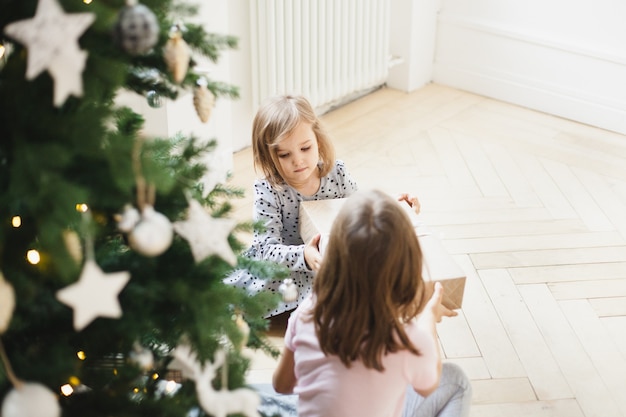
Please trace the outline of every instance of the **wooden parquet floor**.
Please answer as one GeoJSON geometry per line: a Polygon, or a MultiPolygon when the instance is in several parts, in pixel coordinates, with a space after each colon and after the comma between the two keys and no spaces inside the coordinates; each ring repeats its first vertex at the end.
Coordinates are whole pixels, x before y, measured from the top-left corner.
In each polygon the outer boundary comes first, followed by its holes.
{"type": "MultiPolygon", "coordinates": [[[[334,141],[338,158],[343,159],[361,188],[379,188],[391,194],[409,192],[418,196],[422,204],[422,219],[440,238],[467,275],[464,305],[458,317],[444,320],[438,329],[445,359],[460,364],[470,376],[474,391],[472,417],[520,416],[529,417],[626,417],[626,137],[585,125],[439,85],[430,85],[409,94],[384,88],[326,114],[322,118],[334,141]]],[[[250,148],[236,152],[233,184],[249,189],[247,197],[237,202],[236,217],[250,220],[252,209],[251,185],[254,177],[250,148]]],[[[253,365],[248,376],[251,382],[270,382],[274,360],[253,351],[253,365]]],[[[277,346],[281,346],[281,322],[270,335],[277,346]]]]}

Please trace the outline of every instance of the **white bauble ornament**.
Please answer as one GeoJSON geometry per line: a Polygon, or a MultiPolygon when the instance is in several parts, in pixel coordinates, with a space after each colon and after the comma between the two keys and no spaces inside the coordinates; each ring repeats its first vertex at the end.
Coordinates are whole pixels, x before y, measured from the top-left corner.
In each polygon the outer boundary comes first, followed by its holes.
{"type": "Polygon", "coordinates": [[[149,52],[156,44],[158,40],[159,26],[156,16],[149,8],[142,4],[136,4],[136,1],[127,1],[128,5],[121,10],[115,28],[114,36],[117,43],[127,52],[132,55],[141,55],[149,52]]]}
{"type": "Polygon", "coordinates": [[[202,122],[205,123],[209,120],[215,101],[215,97],[211,91],[207,88],[206,81],[199,81],[197,86],[194,89],[193,100],[194,106],[199,117],[202,122]]]}
{"type": "Polygon", "coordinates": [[[291,302],[297,300],[298,296],[298,292],[297,288],[292,279],[286,277],[280,285],[278,289],[282,295],[284,302],[291,302]]]}
{"type": "Polygon", "coordinates": [[[182,32],[177,27],[170,32],[170,37],[163,49],[163,58],[172,76],[175,83],[180,84],[184,79],[188,69],[191,55],[189,46],[182,37],[182,32]]]}
{"type": "Polygon", "coordinates": [[[57,417],[61,415],[61,409],[56,396],[51,390],[39,383],[26,382],[21,384],[19,388],[14,388],[6,395],[2,404],[1,413],[2,417],[57,417]]]}
{"type": "Polygon", "coordinates": [[[154,356],[151,350],[144,347],[138,343],[134,343],[132,350],[128,353],[128,360],[142,370],[147,371],[153,369],[154,365],[154,356]]]}
{"type": "Polygon", "coordinates": [[[125,205],[122,213],[115,216],[115,220],[117,221],[117,226],[119,230],[125,233],[131,232],[141,219],[141,216],[139,212],[136,208],[129,204],[125,205]]]}
{"type": "Polygon", "coordinates": [[[129,244],[132,249],[145,256],[158,256],[167,250],[171,245],[173,238],[173,226],[167,217],[162,214],[155,211],[152,206],[145,206],[142,212],[140,221],[128,235],[129,244]]]}
{"type": "Polygon", "coordinates": [[[15,297],[14,290],[11,284],[5,281],[2,273],[0,271],[0,334],[2,334],[6,331],[9,326],[12,316],[15,305],[15,297]]]}

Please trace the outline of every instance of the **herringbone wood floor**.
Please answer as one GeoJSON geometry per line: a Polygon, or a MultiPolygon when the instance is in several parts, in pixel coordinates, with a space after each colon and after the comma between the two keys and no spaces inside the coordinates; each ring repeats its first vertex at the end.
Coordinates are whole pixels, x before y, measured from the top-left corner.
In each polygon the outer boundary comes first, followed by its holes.
{"type": "MultiPolygon", "coordinates": [[[[423,222],[436,232],[467,275],[464,305],[458,317],[445,320],[438,327],[445,359],[461,364],[472,380],[474,391],[472,416],[626,417],[626,137],[598,129],[443,86],[431,85],[409,94],[384,88],[322,116],[334,141],[339,158],[344,160],[361,188],[379,188],[390,193],[409,192],[420,196],[423,222]]],[[[237,203],[237,218],[250,220],[252,208],[251,186],[254,175],[250,148],[236,153],[233,183],[248,190],[247,197],[237,203]]],[[[248,378],[252,382],[269,382],[275,361],[257,352],[248,378]]],[[[271,339],[281,346],[280,324],[271,339]]]]}

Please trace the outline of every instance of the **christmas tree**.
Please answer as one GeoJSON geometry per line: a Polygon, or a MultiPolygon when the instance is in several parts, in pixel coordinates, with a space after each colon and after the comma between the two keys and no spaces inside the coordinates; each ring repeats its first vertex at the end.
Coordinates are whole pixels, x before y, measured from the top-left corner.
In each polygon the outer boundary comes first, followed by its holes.
{"type": "Polygon", "coordinates": [[[256,415],[257,394],[244,386],[248,361],[242,346],[272,350],[262,335],[268,324],[261,316],[276,300],[268,294],[251,295],[223,284],[222,279],[236,267],[247,267],[261,276],[277,276],[283,272],[272,265],[252,263],[237,255],[243,249],[235,233],[258,226],[251,224],[236,224],[229,217],[230,201],[243,193],[223,183],[206,190],[202,178],[210,168],[200,162],[201,156],[215,148],[215,141],[203,142],[194,137],[146,138],[142,132],[143,118],[130,109],[116,104],[115,97],[121,89],[139,93],[155,106],[160,99],[176,100],[183,90],[192,90],[199,119],[208,121],[214,98],[237,98],[237,88],[193,70],[201,58],[216,62],[222,51],[236,47],[236,38],[212,33],[184,19],[194,14],[194,6],[168,0],[146,0],[142,3],[118,0],[0,0],[0,357],[0,396],[2,417],[117,416],[256,415]]]}

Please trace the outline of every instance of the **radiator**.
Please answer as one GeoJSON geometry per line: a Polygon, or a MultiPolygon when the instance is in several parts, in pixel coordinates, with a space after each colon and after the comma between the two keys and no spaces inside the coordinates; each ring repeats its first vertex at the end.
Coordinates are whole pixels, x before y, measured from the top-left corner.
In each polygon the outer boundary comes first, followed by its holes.
{"type": "Polygon", "coordinates": [[[251,0],[251,22],[252,78],[253,99],[256,106],[268,97],[279,94],[302,94],[309,99],[314,108],[321,112],[351,100],[384,84],[388,75],[390,8],[390,0],[251,0]]]}

